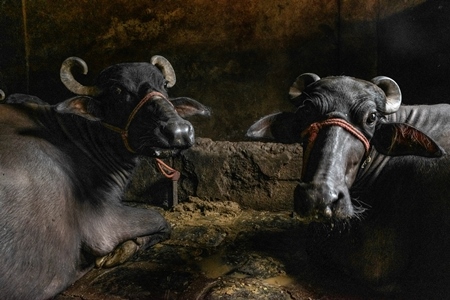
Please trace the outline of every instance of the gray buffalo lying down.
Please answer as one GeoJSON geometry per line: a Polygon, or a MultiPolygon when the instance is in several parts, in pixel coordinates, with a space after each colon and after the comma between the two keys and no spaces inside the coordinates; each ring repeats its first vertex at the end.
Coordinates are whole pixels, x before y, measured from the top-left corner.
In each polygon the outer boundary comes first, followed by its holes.
{"type": "Polygon", "coordinates": [[[291,100],[298,109],[294,112],[276,113],[263,118],[250,127],[247,134],[251,138],[271,138],[286,143],[303,143],[303,166],[301,172],[301,180],[294,192],[294,206],[299,215],[313,217],[309,230],[311,234],[311,256],[328,268],[337,267],[382,292],[411,291],[411,295],[434,295],[440,298],[450,284],[450,156],[450,104],[433,105],[401,106],[401,93],[399,87],[392,79],[385,77],[375,77],[370,82],[345,76],[320,78],[316,74],[307,73],[299,76],[290,90],[291,100]]]}
{"type": "Polygon", "coordinates": [[[93,86],[83,86],[74,79],[71,73],[72,67],[80,67],[87,73],[87,66],[81,59],[73,57],[64,61],[61,70],[61,78],[66,87],[78,96],[52,106],[26,99],[27,95],[20,95],[9,103],[0,106],[0,299],[45,299],[53,297],[92,268],[97,257],[107,256],[101,262],[110,265],[123,260],[134,253],[167,238],[170,233],[170,227],[159,213],[151,210],[128,207],[121,204],[121,197],[140,155],[153,157],[173,155],[194,144],[194,130],[191,124],[182,118],[198,114],[209,115],[208,109],[194,100],[187,98],[168,98],[167,89],[175,84],[175,74],[169,62],[161,56],[153,56],[151,62],[117,64],[107,68],[101,72],[93,86]],[[119,245],[127,245],[126,257],[120,257],[120,251],[112,252],[119,245]]]}

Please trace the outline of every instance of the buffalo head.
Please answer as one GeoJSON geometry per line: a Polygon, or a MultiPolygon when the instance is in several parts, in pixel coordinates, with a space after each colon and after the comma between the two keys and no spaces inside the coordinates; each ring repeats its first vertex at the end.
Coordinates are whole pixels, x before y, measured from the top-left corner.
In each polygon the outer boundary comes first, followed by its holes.
{"type": "Polygon", "coordinates": [[[305,216],[322,217],[326,219],[343,219],[356,216],[364,210],[349,193],[360,169],[370,160],[370,153],[373,147],[380,153],[387,155],[416,155],[433,157],[442,155],[443,151],[432,139],[420,131],[404,123],[387,123],[384,116],[394,113],[399,109],[401,102],[401,92],[396,82],[389,78],[380,76],[367,81],[349,77],[328,77],[320,79],[317,75],[309,73],[299,76],[290,89],[291,100],[297,108],[296,113],[288,112],[276,113],[262,118],[249,128],[247,135],[252,138],[271,138],[284,143],[301,143],[303,147],[303,163],[300,182],[294,193],[294,207],[297,212],[305,216]]]}
{"type": "Polygon", "coordinates": [[[60,113],[68,113],[77,115],[94,122],[99,122],[103,127],[108,129],[116,139],[121,139],[124,147],[128,152],[150,156],[160,156],[171,155],[179,150],[190,147],[194,142],[194,130],[192,124],[183,118],[195,115],[210,115],[209,109],[196,101],[187,97],[175,98],[169,98],[167,89],[175,84],[176,78],[174,70],[168,60],[161,56],[153,56],[150,63],[145,62],[116,64],[105,69],[99,74],[94,85],[86,86],[75,80],[72,74],[72,68],[79,67],[85,75],[88,70],[86,63],[82,59],[75,57],[70,57],[63,62],[60,73],[61,80],[68,89],[78,96],[65,101],[56,106],[56,110],[60,113]]]}

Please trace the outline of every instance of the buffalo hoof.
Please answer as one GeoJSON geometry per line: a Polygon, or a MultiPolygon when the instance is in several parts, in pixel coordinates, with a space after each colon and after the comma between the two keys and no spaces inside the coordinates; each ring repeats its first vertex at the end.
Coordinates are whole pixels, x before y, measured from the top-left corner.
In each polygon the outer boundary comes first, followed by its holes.
{"type": "Polygon", "coordinates": [[[110,268],[122,264],[128,260],[139,250],[139,246],[132,240],[128,240],[123,243],[117,247],[112,252],[105,256],[96,259],[96,268],[110,268]]]}

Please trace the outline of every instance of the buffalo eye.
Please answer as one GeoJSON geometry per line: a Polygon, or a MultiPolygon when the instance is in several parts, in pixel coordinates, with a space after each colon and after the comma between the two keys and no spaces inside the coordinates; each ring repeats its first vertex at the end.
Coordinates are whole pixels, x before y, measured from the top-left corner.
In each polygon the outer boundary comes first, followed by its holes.
{"type": "Polygon", "coordinates": [[[376,113],[374,112],[370,113],[369,113],[368,117],[367,115],[366,124],[368,125],[372,125],[376,122],[378,117],[376,113]]]}
{"type": "Polygon", "coordinates": [[[122,93],[122,89],[119,87],[114,87],[113,93],[114,92],[116,95],[120,95],[122,93]]]}
{"type": "Polygon", "coordinates": [[[130,98],[131,94],[130,93],[125,87],[117,85],[113,85],[115,86],[111,86],[109,90],[110,91],[110,95],[120,102],[128,102],[133,99],[130,98]]]}

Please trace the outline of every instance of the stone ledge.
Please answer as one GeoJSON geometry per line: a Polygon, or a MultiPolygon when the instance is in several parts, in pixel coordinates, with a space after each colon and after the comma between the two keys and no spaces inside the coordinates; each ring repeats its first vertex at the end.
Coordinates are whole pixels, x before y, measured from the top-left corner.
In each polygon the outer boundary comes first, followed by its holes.
{"type": "MultiPolygon", "coordinates": [[[[181,172],[181,177],[178,183],[178,193],[179,201],[186,201],[190,195],[212,201],[233,201],[238,203],[244,208],[273,211],[292,210],[293,206],[293,191],[300,177],[302,150],[300,145],[296,144],[290,145],[275,143],[213,141],[207,138],[198,138],[196,144],[191,148],[175,158],[164,160],[181,172]]],[[[136,171],[125,197],[127,201],[143,202],[150,204],[167,206],[168,195],[171,191],[172,183],[158,172],[154,160],[149,158],[143,158],[141,164],[136,171]]]]}

